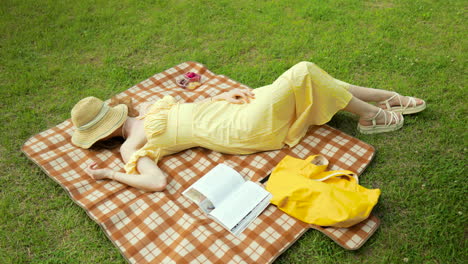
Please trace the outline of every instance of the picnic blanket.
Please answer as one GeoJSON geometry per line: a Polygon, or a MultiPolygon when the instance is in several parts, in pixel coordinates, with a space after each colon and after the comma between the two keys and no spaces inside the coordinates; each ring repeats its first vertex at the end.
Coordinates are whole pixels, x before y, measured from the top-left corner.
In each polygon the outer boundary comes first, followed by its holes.
{"type": "MultiPolygon", "coordinates": [[[[379,219],[373,215],[359,224],[350,228],[336,228],[311,226],[293,218],[271,205],[237,238],[205,215],[200,209],[181,194],[189,186],[219,163],[227,163],[247,179],[259,181],[266,177],[278,162],[287,154],[303,159],[312,154],[323,154],[330,162],[329,170],[346,169],[361,174],[374,156],[374,147],[326,125],[311,127],[303,140],[296,147],[247,155],[227,155],[201,148],[193,148],[163,158],[158,164],[168,176],[168,186],[164,192],[147,193],[111,180],[95,181],[84,173],[83,169],[94,161],[105,166],[123,171],[123,163],[117,150],[95,152],[78,148],[71,144],[72,124],[70,118],[62,123],[32,137],[24,144],[22,151],[48,175],[65,189],[73,201],[85,210],[91,219],[98,223],[108,237],[121,252],[124,258],[131,263],[271,263],[310,228],[318,229],[346,249],[358,249],[375,231],[379,225],[379,219]]],[[[170,95],[181,101],[197,101],[234,88],[247,87],[222,75],[216,75],[201,64],[194,62],[186,62],[159,73],[119,94],[118,97],[131,96],[136,104],[157,100],[166,95],[170,95]],[[202,86],[194,90],[188,90],[178,87],[176,79],[190,71],[202,74],[202,86]]]]}

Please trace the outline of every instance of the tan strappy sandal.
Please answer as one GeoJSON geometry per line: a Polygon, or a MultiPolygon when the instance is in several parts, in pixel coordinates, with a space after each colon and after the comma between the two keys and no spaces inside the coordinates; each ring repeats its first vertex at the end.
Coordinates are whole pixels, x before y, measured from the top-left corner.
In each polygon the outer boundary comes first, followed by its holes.
{"type": "Polygon", "coordinates": [[[388,111],[391,115],[389,120],[387,120],[388,118],[383,109],[379,108],[378,112],[377,113],[374,117],[367,119],[363,119],[368,121],[372,121],[372,125],[365,126],[365,125],[358,124],[357,128],[360,133],[367,134],[374,134],[394,131],[399,129],[403,126],[404,122],[404,119],[402,115],[394,112],[388,111]],[[377,124],[376,119],[382,112],[384,115],[384,124],[377,124]]]}
{"type": "Polygon", "coordinates": [[[384,101],[378,102],[378,105],[384,105],[386,106],[385,110],[405,114],[412,114],[417,113],[422,111],[426,108],[426,104],[424,100],[420,99],[423,103],[419,105],[417,105],[416,98],[412,97],[408,97],[409,99],[407,104],[403,105],[401,98],[402,97],[399,93],[394,93],[394,95],[384,101]],[[391,107],[390,102],[393,98],[397,97],[399,102],[399,106],[392,106],[391,107]]]}

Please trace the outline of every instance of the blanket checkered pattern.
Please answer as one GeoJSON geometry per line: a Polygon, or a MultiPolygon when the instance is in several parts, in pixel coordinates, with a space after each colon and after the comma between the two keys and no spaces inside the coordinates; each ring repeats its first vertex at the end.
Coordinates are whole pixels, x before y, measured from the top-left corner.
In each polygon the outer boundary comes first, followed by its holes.
{"type": "MultiPolygon", "coordinates": [[[[194,148],[163,158],[158,164],[168,176],[169,184],[164,192],[149,193],[109,180],[95,181],[86,175],[83,169],[94,160],[101,165],[123,171],[123,164],[117,152],[107,150],[95,152],[77,148],[70,143],[73,130],[71,119],[32,137],[24,144],[22,151],[48,175],[63,187],[76,204],[84,209],[92,220],[96,221],[129,263],[271,263],[311,227],[322,232],[347,249],[357,249],[374,233],[379,224],[379,219],[374,216],[351,228],[327,228],[308,225],[289,216],[271,205],[238,237],[232,235],[218,224],[202,213],[199,207],[180,194],[203,175],[219,163],[225,163],[237,170],[247,179],[258,181],[264,178],[286,154],[301,158],[320,153],[330,161],[330,170],[346,169],[362,173],[374,155],[373,147],[328,126],[312,127],[304,139],[296,147],[248,155],[227,155],[200,148],[194,148]]],[[[122,97],[129,96],[138,104],[159,99],[170,94],[180,101],[197,101],[233,88],[241,88],[245,86],[222,75],[216,75],[200,64],[193,62],[186,62],[155,75],[118,95],[122,97]],[[202,75],[202,86],[193,91],[177,87],[176,80],[189,70],[202,75]]]]}

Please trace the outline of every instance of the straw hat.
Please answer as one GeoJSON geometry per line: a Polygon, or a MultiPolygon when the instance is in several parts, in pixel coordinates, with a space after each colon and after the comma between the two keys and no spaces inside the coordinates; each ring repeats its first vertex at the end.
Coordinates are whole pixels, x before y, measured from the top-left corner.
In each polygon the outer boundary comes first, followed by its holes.
{"type": "Polygon", "coordinates": [[[86,97],[78,102],[71,111],[71,118],[75,128],[75,130],[72,136],[72,143],[77,146],[86,149],[92,146],[97,141],[110,135],[111,134],[124,123],[127,118],[128,109],[126,105],[121,104],[114,107],[110,107],[101,100],[95,97],[86,97]]]}

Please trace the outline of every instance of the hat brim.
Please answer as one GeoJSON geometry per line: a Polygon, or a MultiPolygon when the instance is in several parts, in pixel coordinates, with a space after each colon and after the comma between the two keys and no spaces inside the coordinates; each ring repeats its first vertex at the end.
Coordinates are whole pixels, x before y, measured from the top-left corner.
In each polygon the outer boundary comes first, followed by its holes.
{"type": "Polygon", "coordinates": [[[101,139],[105,138],[111,134],[124,123],[127,118],[128,110],[127,105],[121,104],[110,108],[109,110],[102,119],[102,120],[92,127],[83,131],[75,129],[75,130],[72,136],[72,143],[77,146],[83,148],[88,149],[95,143],[101,139]]]}

